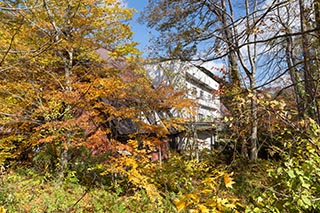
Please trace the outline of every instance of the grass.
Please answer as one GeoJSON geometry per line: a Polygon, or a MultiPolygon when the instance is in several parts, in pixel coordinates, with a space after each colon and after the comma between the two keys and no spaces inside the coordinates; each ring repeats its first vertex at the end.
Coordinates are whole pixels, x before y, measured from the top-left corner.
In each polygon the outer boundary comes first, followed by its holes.
{"type": "Polygon", "coordinates": [[[151,202],[146,194],[142,190],[138,190],[130,196],[119,196],[120,192],[115,192],[108,190],[104,186],[88,188],[77,183],[66,181],[61,185],[55,180],[51,180],[44,176],[40,176],[33,173],[32,170],[26,169],[25,170],[13,171],[1,176],[0,201],[0,213],[5,212],[26,212],[30,213],[49,212],[112,212],[116,213],[135,212],[176,212],[175,208],[171,202],[164,200],[158,203],[156,202],[151,202]]]}

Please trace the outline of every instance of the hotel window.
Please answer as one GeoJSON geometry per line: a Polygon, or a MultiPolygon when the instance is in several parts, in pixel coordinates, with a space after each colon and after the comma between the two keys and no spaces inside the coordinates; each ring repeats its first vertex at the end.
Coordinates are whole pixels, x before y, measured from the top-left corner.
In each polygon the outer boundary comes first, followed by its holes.
{"type": "Polygon", "coordinates": [[[204,96],[204,94],[202,90],[200,92],[200,98],[203,98],[204,96]]]}
{"type": "Polygon", "coordinates": [[[200,113],[198,115],[198,121],[203,121],[204,117],[204,115],[200,113]]]}
{"type": "Polygon", "coordinates": [[[191,95],[194,96],[198,95],[197,94],[197,89],[194,87],[192,87],[191,91],[191,95]]]}

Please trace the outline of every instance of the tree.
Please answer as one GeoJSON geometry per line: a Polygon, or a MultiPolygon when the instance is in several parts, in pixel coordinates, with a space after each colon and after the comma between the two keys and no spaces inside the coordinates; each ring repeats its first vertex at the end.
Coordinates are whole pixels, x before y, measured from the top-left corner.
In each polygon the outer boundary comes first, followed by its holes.
{"type": "MultiPolygon", "coordinates": [[[[159,44],[167,48],[168,57],[191,61],[199,63],[199,61],[206,62],[213,61],[218,59],[227,58],[228,66],[227,71],[230,83],[223,82],[230,96],[238,95],[240,86],[245,82],[240,82],[240,69],[244,71],[250,82],[249,89],[255,92],[257,49],[255,44],[247,45],[242,43],[254,43],[257,38],[253,29],[258,22],[257,13],[257,6],[258,2],[253,3],[254,6],[250,8],[249,1],[246,1],[246,14],[245,18],[236,19],[234,9],[234,2],[221,0],[212,2],[204,1],[169,1],[151,1],[147,10],[144,15],[150,27],[155,27],[160,31],[161,35],[157,41],[159,44]],[[245,57],[240,45],[247,46],[247,53],[245,57]],[[239,24],[244,26],[245,30],[238,28],[239,24]],[[155,14],[151,11],[161,11],[155,14]],[[252,46],[254,50],[251,52],[252,46]]],[[[256,160],[257,152],[257,134],[256,113],[254,101],[257,98],[255,93],[251,100],[252,104],[252,132],[250,145],[252,154],[251,158],[256,160]]],[[[228,103],[229,110],[233,111],[230,106],[231,100],[221,98],[223,103],[228,103]]],[[[203,67],[197,66],[201,69],[212,75],[210,70],[203,67]]]]}
{"type": "MultiPolygon", "coordinates": [[[[27,1],[9,1],[3,0],[1,4],[1,16],[2,34],[6,35],[1,39],[3,49],[1,57],[1,105],[2,127],[8,129],[27,144],[37,145],[37,143],[48,142],[60,143],[60,167],[62,176],[67,163],[68,155],[68,149],[80,142],[81,138],[77,130],[81,124],[76,124],[79,117],[75,116],[76,106],[80,104],[96,79],[112,74],[105,66],[101,66],[101,60],[95,51],[99,48],[103,48],[109,51],[111,56],[118,57],[138,53],[134,48],[135,43],[130,42],[131,32],[129,26],[123,22],[131,18],[133,10],[122,7],[120,1],[73,1],[61,3],[45,0],[41,2],[27,1]]],[[[19,148],[23,152],[24,148],[17,144],[19,148]]]]}
{"type": "Polygon", "coordinates": [[[273,43],[273,48],[281,47],[277,54],[279,58],[274,60],[280,61],[284,56],[282,55],[285,51],[286,66],[281,66],[283,70],[288,70],[289,72],[295,94],[296,104],[300,119],[311,117],[318,122],[319,107],[317,101],[317,81],[319,73],[318,70],[319,65],[317,53],[318,49],[317,40],[317,26],[316,24],[317,10],[316,2],[312,1],[293,1],[276,10],[274,16],[271,16],[273,24],[268,24],[269,28],[281,28],[277,30],[285,34],[278,36],[274,36],[273,43]]]}
{"type": "MultiPolygon", "coordinates": [[[[305,77],[300,77],[300,62],[297,58],[295,42],[295,38],[300,36],[305,38],[301,44],[305,45],[305,50],[310,50],[310,42],[316,29],[312,24],[306,29],[305,27],[298,30],[292,25],[289,13],[285,14],[284,10],[299,1],[292,2],[275,0],[270,2],[256,1],[247,1],[245,6],[241,8],[238,1],[151,1],[142,18],[152,27],[159,31],[160,35],[154,45],[157,47],[161,46],[160,57],[176,58],[196,62],[205,62],[226,59],[228,66],[228,81],[220,81],[225,88],[225,93],[221,99],[231,112],[238,110],[232,108],[232,97],[242,94],[247,94],[246,89],[251,93],[251,134],[250,138],[251,159],[256,159],[258,146],[254,145],[258,142],[257,133],[257,119],[255,103],[257,97],[257,89],[270,85],[274,85],[281,77],[286,76],[289,71],[295,92],[297,107],[300,115],[304,115],[307,105],[309,109],[307,115],[316,118],[318,109],[316,98],[316,83],[317,76],[316,72],[304,70],[305,77]],[[235,87],[229,85],[236,85],[237,79],[243,80],[235,87]],[[276,26],[279,20],[283,29],[276,26]],[[286,45],[283,45],[284,40],[286,40],[286,45]]],[[[306,69],[316,63],[316,55],[308,51],[303,51],[307,54],[304,61],[306,69]]],[[[309,16],[317,5],[315,1],[309,1],[305,4],[309,11],[303,15],[308,18],[309,23],[316,23],[309,16]]],[[[209,73],[212,78],[218,78],[203,67],[199,67],[209,73]]],[[[289,85],[283,85],[279,91],[286,89],[289,85]]]]}
{"type": "Polygon", "coordinates": [[[101,165],[105,165],[105,170],[112,175],[123,172],[128,175],[130,183],[146,188],[148,194],[152,192],[147,182],[140,183],[138,176],[143,179],[139,172],[150,162],[149,154],[163,143],[159,138],[166,138],[172,132],[181,131],[184,119],[170,117],[170,109],[183,110],[191,106],[191,102],[184,98],[184,91],[176,91],[171,87],[160,85],[154,89],[143,67],[144,61],[138,57],[139,52],[135,48],[136,43],[131,41],[132,32],[125,22],[131,18],[133,10],[122,7],[119,1],[88,1],[58,2],[44,1],[34,6],[32,0],[14,4],[8,1],[2,2],[1,13],[5,18],[0,23],[12,32],[0,31],[5,35],[0,41],[3,45],[0,79],[1,83],[0,101],[1,111],[0,164],[8,163],[8,159],[25,162],[31,160],[38,171],[58,174],[59,180],[63,181],[69,169],[76,169],[79,164],[101,171],[101,165]],[[128,171],[128,165],[124,162],[131,162],[135,167],[128,171]],[[119,165],[109,171],[110,164],[119,165]],[[89,159],[102,157],[96,162],[89,159]]]}
{"type": "Polygon", "coordinates": [[[155,40],[156,46],[161,51],[157,51],[163,59],[167,58],[191,61],[206,62],[222,58],[227,55],[230,74],[229,72],[230,81],[235,83],[235,85],[239,85],[240,81],[238,70],[237,60],[234,47],[234,38],[231,25],[235,18],[226,11],[233,10],[231,5],[225,1],[210,3],[206,1],[187,1],[150,1],[148,6],[141,19],[147,22],[148,26],[159,31],[160,35],[155,40]],[[153,11],[157,11],[155,14],[153,11]]]}

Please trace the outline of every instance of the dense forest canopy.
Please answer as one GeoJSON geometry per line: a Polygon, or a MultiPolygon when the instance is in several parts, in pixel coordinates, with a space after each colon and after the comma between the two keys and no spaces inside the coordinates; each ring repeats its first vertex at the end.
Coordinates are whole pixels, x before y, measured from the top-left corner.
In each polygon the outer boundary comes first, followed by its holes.
{"type": "Polygon", "coordinates": [[[44,1],[1,1],[1,49],[1,91],[0,95],[1,115],[1,156],[0,161],[2,165],[7,165],[9,159],[16,159],[31,160],[47,152],[51,152],[50,162],[44,162],[44,166],[55,172],[59,171],[61,180],[63,179],[71,157],[79,148],[98,149],[97,153],[109,153],[121,149],[127,149],[120,142],[137,138],[140,133],[139,140],[144,140],[150,136],[164,137],[172,126],[179,127],[174,118],[162,121],[162,126],[152,123],[145,123],[143,118],[156,112],[165,112],[169,109],[174,108],[178,110],[189,107],[188,100],[182,100],[182,92],[159,86],[156,90],[151,87],[151,81],[147,78],[142,66],[142,59],[138,59],[139,52],[135,47],[136,43],[131,40],[132,33],[127,21],[131,19],[134,10],[126,8],[120,1],[79,1],[66,2],[44,1]]]}

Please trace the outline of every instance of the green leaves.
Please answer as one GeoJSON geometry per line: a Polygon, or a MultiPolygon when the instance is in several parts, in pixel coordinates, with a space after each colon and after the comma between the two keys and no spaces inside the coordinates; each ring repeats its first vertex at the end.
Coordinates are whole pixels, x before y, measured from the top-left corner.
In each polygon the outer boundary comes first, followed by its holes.
{"type": "Polygon", "coordinates": [[[314,149],[314,144],[309,142],[312,141],[317,140],[317,136],[311,132],[318,132],[318,127],[312,127],[315,129],[303,137],[298,137],[298,140],[295,145],[296,152],[291,155],[286,155],[285,160],[281,167],[274,169],[268,171],[270,171],[269,175],[271,179],[271,187],[266,189],[264,193],[256,199],[258,208],[254,209],[261,209],[263,211],[267,210],[277,212],[281,212],[285,211],[294,212],[318,211],[320,208],[320,203],[318,199],[320,186],[320,171],[319,167],[320,159],[320,153],[314,149]]]}

